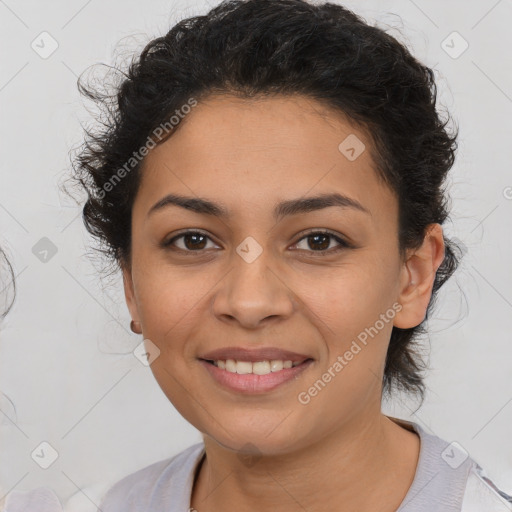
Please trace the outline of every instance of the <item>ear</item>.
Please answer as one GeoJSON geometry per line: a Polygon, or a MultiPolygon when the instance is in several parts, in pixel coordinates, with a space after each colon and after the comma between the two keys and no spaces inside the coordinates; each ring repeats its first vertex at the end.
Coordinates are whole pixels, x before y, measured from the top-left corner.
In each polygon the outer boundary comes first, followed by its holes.
{"type": "Polygon", "coordinates": [[[408,254],[407,259],[402,268],[400,280],[400,290],[398,301],[402,306],[401,310],[396,314],[393,325],[403,329],[417,327],[425,318],[427,308],[431,298],[432,290],[438,268],[444,260],[445,250],[442,228],[440,224],[429,224],[422,245],[408,254]]]}
{"type": "Polygon", "coordinates": [[[136,322],[140,322],[140,317],[135,296],[131,268],[127,265],[123,265],[122,268],[123,281],[125,297],[126,301],[132,320],[136,322]]]}

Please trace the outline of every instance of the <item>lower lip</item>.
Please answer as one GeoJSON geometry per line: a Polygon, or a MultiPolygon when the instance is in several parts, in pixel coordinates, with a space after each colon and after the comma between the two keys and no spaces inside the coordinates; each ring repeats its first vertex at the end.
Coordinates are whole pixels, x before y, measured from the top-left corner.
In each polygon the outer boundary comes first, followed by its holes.
{"type": "Polygon", "coordinates": [[[283,369],[277,372],[272,372],[265,375],[247,374],[239,374],[226,371],[204,360],[200,360],[200,362],[217,382],[223,386],[231,390],[247,394],[255,394],[268,392],[297,377],[309,367],[314,361],[310,359],[295,367],[283,369]]]}

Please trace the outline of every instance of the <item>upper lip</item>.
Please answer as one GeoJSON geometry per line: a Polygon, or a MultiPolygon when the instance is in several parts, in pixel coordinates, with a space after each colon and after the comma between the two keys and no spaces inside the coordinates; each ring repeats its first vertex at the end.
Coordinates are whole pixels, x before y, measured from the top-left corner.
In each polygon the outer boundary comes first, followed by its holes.
{"type": "Polygon", "coordinates": [[[285,361],[290,360],[293,362],[302,362],[311,358],[309,356],[286,350],[271,347],[267,347],[256,349],[249,349],[241,347],[225,347],[208,352],[198,357],[201,359],[213,361],[230,359],[240,361],[256,362],[260,361],[281,360],[285,361]]]}

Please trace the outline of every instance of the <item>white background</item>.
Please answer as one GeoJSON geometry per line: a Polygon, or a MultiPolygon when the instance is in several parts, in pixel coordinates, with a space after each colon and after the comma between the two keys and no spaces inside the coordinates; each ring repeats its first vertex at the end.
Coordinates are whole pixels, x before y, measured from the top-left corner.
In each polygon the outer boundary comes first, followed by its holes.
{"type": "MultiPolygon", "coordinates": [[[[156,460],[166,458],[201,440],[200,434],[173,409],[148,370],[131,353],[141,340],[131,332],[119,275],[102,282],[88,253],[91,242],[81,222],[81,209],[58,189],[70,170],[69,151],[82,140],[80,122],[90,119],[76,88],[77,76],[92,64],[120,62],[151,39],[166,32],[178,19],[206,12],[209,6],[205,2],[63,0],[47,1],[0,0],[0,45],[2,49],[0,77],[0,170],[0,243],[7,251],[17,274],[18,294],[16,304],[0,329],[0,498],[12,489],[24,491],[41,486],[52,487],[68,510],[95,510],[102,493],[119,478],[156,460]],[[57,450],[59,457],[49,469],[41,469],[29,455],[44,440],[57,450]],[[57,51],[44,60],[31,47],[31,42],[46,30],[58,43],[57,51]],[[58,252],[44,264],[31,251],[43,236],[51,240],[58,252]]],[[[405,42],[419,60],[436,69],[441,105],[448,108],[460,127],[460,146],[449,184],[454,208],[446,231],[464,242],[469,249],[459,271],[441,293],[426,351],[430,351],[427,400],[415,414],[415,404],[399,398],[384,406],[387,413],[421,423],[427,430],[450,442],[456,440],[478,461],[501,489],[512,494],[512,273],[511,269],[512,179],[511,167],[512,89],[512,1],[371,0],[344,4],[405,42]],[[468,42],[469,48],[456,59],[446,53],[441,44],[455,30],[468,42]]]]}

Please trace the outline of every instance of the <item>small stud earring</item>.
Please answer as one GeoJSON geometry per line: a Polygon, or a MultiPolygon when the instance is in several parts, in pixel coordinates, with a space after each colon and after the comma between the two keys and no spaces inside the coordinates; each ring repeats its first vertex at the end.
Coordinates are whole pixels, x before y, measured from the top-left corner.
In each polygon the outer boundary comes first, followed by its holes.
{"type": "Polygon", "coordinates": [[[132,332],[138,334],[142,334],[142,331],[140,327],[140,322],[136,322],[132,320],[130,323],[130,328],[132,332]]]}

